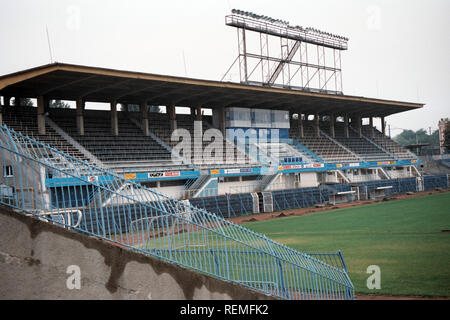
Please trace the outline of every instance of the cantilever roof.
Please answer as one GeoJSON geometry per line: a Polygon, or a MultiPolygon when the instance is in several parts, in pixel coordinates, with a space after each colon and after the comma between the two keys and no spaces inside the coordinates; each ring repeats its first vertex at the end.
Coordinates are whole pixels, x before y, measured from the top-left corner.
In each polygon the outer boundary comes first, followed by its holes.
{"type": "Polygon", "coordinates": [[[239,107],[281,109],[308,114],[318,113],[325,115],[331,113],[338,115],[353,114],[365,117],[374,116],[386,116],[396,113],[422,108],[425,104],[384,100],[353,96],[327,94],[226,82],[213,81],[110,69],[60,63],[53,63],[0,77],[0,94],[4,96],[34,98],[40,96],[47,96],[52,99],[71,100],[83,99],[94,102],[109,102],[114,100],[118,102],[139,104],[144,101],[154,105],[170,105],[194,107],[198,106],[212,108],[233,106],[239,107]]]}

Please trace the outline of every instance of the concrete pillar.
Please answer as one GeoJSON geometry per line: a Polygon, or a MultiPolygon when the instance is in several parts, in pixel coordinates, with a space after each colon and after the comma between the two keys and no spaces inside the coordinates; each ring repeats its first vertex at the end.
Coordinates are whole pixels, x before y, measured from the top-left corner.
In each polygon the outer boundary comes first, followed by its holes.
{"type": "Polygon", "coordinates": [[[350,116],[346,115],[344,117],[344,134],[346,138],[349,138],[349,117],[350,116]]]}
{"type": "Polygon", "coordinates": [[[148,105],[146,101],[142,102],[141,101],[140,108],[140,109],[142,125],[143,132],[145,136],[149,136],[149,130],[148,111],[148,105]]]}
{"type": "Polygon", "coordinates": [[[335,138],[335,116],[334,114],[330,114],[330,134],[332,138],[335,138]]]}
{"type": "Polygon", "coordinates": [[[320,133],[319,120],[319,115],[317,114],[315,114],[314,117],[315,133],[317,137],[320,137],[320,133]]]}
{"type": "Polygon", "coordinates": [[[298,114],[298,123],[299,137],[302,138],[304,137],[304,127],[303,123],[302,114],[298,114]]]}
{"type": "MultiPolygon", "coordinates": [[[[2,105],[0,100],[0,125],[3,125],[3,121],[2,116],[3,108],[5,104],[5,100],[4,99],[3,104],[4,105],[2,105]]],[[[0,99],[1,101],[1,97],[0,95],[0,99]]],[[[5,99],[5,97],[2,98],[5,99]]]]}
{"type": "Polygon", "coordinates": [[[195,116],[196,121],[202,121],[202,118],[201,107],[197,107],[196,109],[195,107],[196,113],[196,118],[195,116]]]}
{"type": "Polygon", "coordinates": [[[10,107],[10,103],[11,97],[8,96],[4,96],[4,106],[6,107],[10,107]]]}
{"type": "Polygon", "coordinates": [[[373,138],[375,137],[375,132],[373,122],[373,117],[370,117],[369,119],[370,133],[370,137],[373,138]]]}
{"type": "Polygon", "coordinates": [[[358,131],[358,135],[361,139],[362,135],[363,137],[362,132],[362,118],[361,116],[357,116],[356,118],[357,124],[356,122],[357,133],[358,131]]]}
{"type": "Polygon", "coordinates": [[[222,133],[223,136],[226,137],[226,118],[225,109],[224,107],[220,107],[219,110],[219,120],[220,118],[219,128],[222,133]]]}
{"type": "Polygon", "coordinates": [[[42,96],[38,96],[37,99],[37,118],[38,130],[39,134],[46,134],[45,119],[45,107],[46,99],[42,96]]]}
{"type": "Polygon", "coordinates": [[[386,127],[385,129],[386,122],[385,121],[385,117],[381,117],[381,126],[383,135],[386,135],[386,129],[385,131],[386,127]]]}
{"type": "Polygon", "coordinates": [[[77,130],[78,134],[82,136],[85,134],[84,129],[84,115],[85,103],[82,99],[78,99],[76,102],[76,120],[77,130]]]}
{"type": "Polygon", "coordinates": [[[117,105],[117,101],[113,101],[110,103],[111,111],[111,131],[114,136],[118,136],[119,135],[118,120],[117,105]]]}
{"type": "Polygon", "coordinates": [[[167,106],[167,110],[169,115],[170,127],[171,131],[173,131],[177,129],[176,111],[176,109],[174,105],[169,105],[171,106],[167,106]]]}

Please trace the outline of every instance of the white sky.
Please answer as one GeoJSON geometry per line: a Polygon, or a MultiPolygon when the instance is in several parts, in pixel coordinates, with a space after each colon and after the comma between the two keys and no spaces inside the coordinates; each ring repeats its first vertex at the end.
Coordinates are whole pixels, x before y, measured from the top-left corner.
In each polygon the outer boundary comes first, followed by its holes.
{"type": "Polygon", "coordinates": [[[114,0],[16,0],[12,1],[0,0],[0,74],[6,74],[49,63],[50,57],[46,34],[46,25],[49,31],[54,61],[111,68],[215,80],[219,80],[237,56],[236,30],[225,25],[224,17],[235,8],[289,21],[293,25],[309,26],[350,38],[348,51],[343,53],[343,90],[345,94],[386,99],[426,103],[425,109],[395,115],[387,118],[394,136],[402,131],[393,128],[419,129],[431,127],[436,130],[438,120],[444,117],[450,117],[450,18],[450,1],[446,0],[295,0],[240,0],[169,0],[165,1],[139,0],[118,1],[114,0]]]}

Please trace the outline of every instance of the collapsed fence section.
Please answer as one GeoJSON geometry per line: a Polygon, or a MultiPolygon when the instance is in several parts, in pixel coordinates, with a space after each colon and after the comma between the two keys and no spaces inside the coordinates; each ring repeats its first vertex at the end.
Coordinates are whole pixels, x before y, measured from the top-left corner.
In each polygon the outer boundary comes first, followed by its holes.
{"type": "Polygon", "coordinates": [[[292,249],[206,211],[193,206],[187,202],[177,201],[139,184],[130,182],[111,172],[100,169],[35,140],[1,126],[0,131],[0,164],[8,168],[8,175],[2,177],[0,203],[78,232],[98,237],[142,253],[271,295],[285,299],[354,299],[354,288],[343,265],[331,265],[322,259],[292,249]],[[63,187],[58,198],[46,187],[45,178],[70,177],[73,183],[63,187]]]}

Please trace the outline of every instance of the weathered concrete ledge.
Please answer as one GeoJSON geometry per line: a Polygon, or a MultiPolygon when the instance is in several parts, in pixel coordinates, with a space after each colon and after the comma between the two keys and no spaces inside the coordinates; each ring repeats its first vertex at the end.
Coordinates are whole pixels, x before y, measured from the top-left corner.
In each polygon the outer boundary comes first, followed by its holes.
{"type": "Polygon", "coordinates": [[[251,290],[245,287],[223,281],[185,269],[175,265],[110,244],[100,239],[83,235],[37,219],[0,206],[0,299],[168,299],[187,300],[196,299],[208,300],[221,299],[256,300],[273,298],[251,290]],[[74,274],[70,266],[78,266],[80,273],[80,290],[71,286],[74,274]]]}

